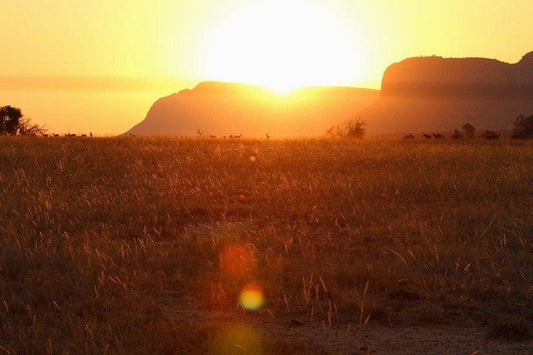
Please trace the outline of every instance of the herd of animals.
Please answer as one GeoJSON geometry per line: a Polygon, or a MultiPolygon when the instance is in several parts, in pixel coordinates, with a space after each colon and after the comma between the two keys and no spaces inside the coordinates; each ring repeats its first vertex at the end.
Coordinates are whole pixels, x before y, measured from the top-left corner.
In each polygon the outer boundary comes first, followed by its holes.
{"type": "MultiPolygon", "coordinates": [[[[446,138],[445,136],[439,133],[428,134],[424,133],[422,135],[425,139],[429,140],[433,138],[439,140],[445,140],[446,138]]],[[[404,140],[415,139],[415,136],[411,134],[404,136],[404,140]]],[[[453,139],[454,139],[453,135],[452,138],[453,139]]],[[[459,138],[454,138],[457,139],[459,138]]]]}
{"type": "MultiPolygon", "coordinates": [[[[62,135],[60,134],[54,133],[50,134],[46,133],[42,133],[42,136],[45,137],[62,137],[60,136],[69,137],[86,137],[89,135],[85,134],[78,134],[80,135],[70,133],[66,133],[62,135]]],[[[92,132],[91,133],[90,131],[89,136],[92,137],[94,136],[92,132]]],[[[38,134],[31,134],[32,136],[36,136],[38,134]]]]}
{"type": "MultiPolygon", "coordinates": [[[[429,140],[433,139],[438,140],[446,140],[445,136],[439,133],[428,134],[424,133],[423,132],[422,136],[424,139],[429,140]]],[[[492,140],[500,138],[500,134],[497,133],[493,131],[487,130],[482,136],[488,140],[492,140]]],[[[464,136],[457,132],[456,132],[449,137],[453,140],[459,140],[463,138],[463,137],[464,136]]],[[[415,136],[413,134],[409,134],[403,137],[404,140],[414,140],[415,136]]]]}
{"type": "MultiPolygon", "coordinates": [[[[42,133],[42,137],[62,137],[60,136],[69,137],[95,137],[91,131],[89,135],[85,134],[78,134],[66,133],[62,135],[61,134],[53,133],[52,134],[42,133]]],[[[435,139],[436,140],[446,140],[445,136],[439,133],[428,134],[426,133],[422,133],[422,137],[427,140],[435,139]]],[[[499,139],[500,135],[488,130],[484,137],[490,140],[491,139],[499,139]]],[[[223,139],[238,139],[242,138],[242,134],[237,135],[222,136],[223,139]]],[[[464,137],[456,132],[449,137],[453,140],[458,140],[464,137]]],[[[414,140],[415,136],[413,134],[409,134],[404,136],[403,140],[414,140]]],[[[215,139],[218,137],[215,135],[210,135],[209,138],[215,139]]],[[[272,137],[267,133],[265,138],[269,139],[272,137]]],[[[129,134],[130,136],[134,136],[133,134],[129,134]]],[[[37,134],[31,134],[35,136],[37,134]]]]}

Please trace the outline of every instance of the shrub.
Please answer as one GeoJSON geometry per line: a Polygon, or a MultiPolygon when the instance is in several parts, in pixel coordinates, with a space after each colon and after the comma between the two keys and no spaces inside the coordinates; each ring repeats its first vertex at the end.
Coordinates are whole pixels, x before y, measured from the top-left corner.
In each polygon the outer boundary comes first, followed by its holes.
{"type": "Polygon", "coordinates": [[[358,119],[352,119],[339,126],[333,126],[327,131],[327,135],[334,137],[339,137],[359,139],[363,139],[366,133],[366,122],[362,120],[358,119]]]}

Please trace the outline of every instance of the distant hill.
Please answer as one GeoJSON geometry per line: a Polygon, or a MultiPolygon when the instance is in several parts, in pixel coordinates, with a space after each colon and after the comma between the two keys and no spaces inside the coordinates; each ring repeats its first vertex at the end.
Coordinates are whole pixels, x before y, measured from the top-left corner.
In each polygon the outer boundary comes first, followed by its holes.
{"type": "Polygon", "coordinates": [[[469,122],[479,129],[510,129],[516,115],[533,113],[533,51],[523,57],[521,61],[515,64],[510,64],[491,59],[475,58],[459,59],[455,58],[427,57],[411,58],[392,65],[387,69],[383,77],[380,98],[358,115],[368,121],[369,133],[418,132],[425,131],[447,131],[461,127],[464,123],[469,122]]]}
{"type": "Polygon", "coordinates": [[[316,87],[301,89],[286,95],[277,94],[263,88],[249,85],[218,82],[203,82],[191,90],[186,90],[160,99],[153,104],[144,121],[133,127],[128,133],[139,135],[195,135],[200,130],[216,135],[238,135],[263,137],[267,133],[274,137],[303,136],[323,135],[328,128],[350,118],[369,105],[378,98],[380,92],[376,90],[340,87],[316,87]]]}
{"type": "Polygon", "coordinates": [[[388,67],[383,76],[381,93],[375,90],[341,87],[319,87],[300,89],[288,95],[278,95],[266,89],[250,85],[216,82],[201,83],[192,90],[185,90],[161,99],[154,104],[143,121],[131,129],[128,133],[139,135],[194,135],[199,130],[217,135],[243,134],[247,136],[264,136],[267,132],[276,137],[321,135],[331,126],[354,116],[367,121],[369,134],[433,131],[450,131],[469,122],[479,129],[507,130],[511,128],[516,115],[533,113],[533,51],[516,64],[510,64],[492,59],[425,57],[409,58],[388,67]]]}

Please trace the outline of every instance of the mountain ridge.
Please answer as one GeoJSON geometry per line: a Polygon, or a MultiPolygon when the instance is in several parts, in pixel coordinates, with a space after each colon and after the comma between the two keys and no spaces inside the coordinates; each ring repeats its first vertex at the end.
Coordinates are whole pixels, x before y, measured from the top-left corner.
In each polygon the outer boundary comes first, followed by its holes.
{"type": "Polygon", "coordinates": [[[267,132],[277,136],[312,136],[323,135],[327,128],[354,117],[366,120],[369,134],[433,131],[450,131],[468,122],[480,129],[510,129],[516,115],[533,113],[533,51],[525,54],[519,62],[511,64],[495,59],[475,57],[467,58],[446,58],[438,56],[408,58],[390,65],[384,72],[380,91],[370,89],[338,86],[326,87],[317,86],[298,89],[287,95],[277,94],[268,89],[254,85],[213,81],[201,82],[192,89],[186,89],[158,100],[153,104],[144,120],[132,128],[128,133],[144,135],[194,135],[199,130],[218,135],[242,133],[249,136],[263,136],[267,132]]]}
{"type": "Polygon", "coordinates": [[[382,85],[379,99],[361,112],[360,116],[368,121],[370,133],[390,133],[411,131],[415,132],[428,131],[448,131],[459,127],[468,122],[481,129],[510,129],[516,115],[533,113],[533,52],[529,52],[517,63],[506,63],[495,59],[479,58],[445,58],[436,56],[409,58],[389,66],[383,76],[382,85]]]}
{"type": "Polygon", "coordinates": [[[217,135],[243,134],[247,136],[263,136],[267,133],[278,137],[322,135],[328,127],[341,120],[346,120],[368,105],[378,97],[379,91],[371,89],[336,86],[330,87],[315,86],[297,89],[289,94],[278,94],[266,88],[249,84],[209,81],[200,83],[192,89],[186,89],[159,99],[153,104],[144,120],[129,130],[126,134],[147,135],[194,135],[199,130],[217,135]]]}

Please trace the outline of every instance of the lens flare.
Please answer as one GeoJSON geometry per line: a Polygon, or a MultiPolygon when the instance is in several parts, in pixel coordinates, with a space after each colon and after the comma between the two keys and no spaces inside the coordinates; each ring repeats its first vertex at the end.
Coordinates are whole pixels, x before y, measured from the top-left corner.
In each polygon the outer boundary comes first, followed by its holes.
{"type": "Polygon", "coordinates": [[[264,304],[265,300],[264,299],[263,290],[261,286],[257,284],[253,283],[245,286],[241,292],[239,298],[239,304],[244,308],[248,310],[257,310],[261,308],[264,304]]]}

